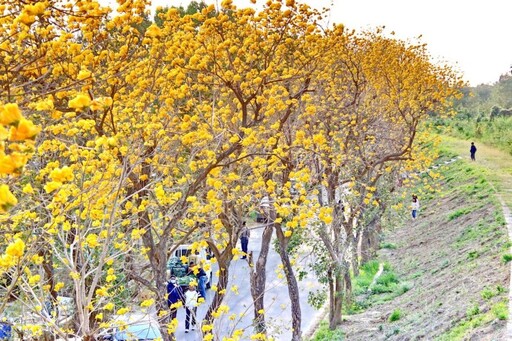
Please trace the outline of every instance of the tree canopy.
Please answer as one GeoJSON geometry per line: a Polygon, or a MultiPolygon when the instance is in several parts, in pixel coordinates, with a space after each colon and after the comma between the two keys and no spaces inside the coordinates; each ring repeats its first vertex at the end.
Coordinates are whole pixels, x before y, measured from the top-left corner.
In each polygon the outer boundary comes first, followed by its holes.
{"type": "MultiPolygon", "coordinates": [[[[203,326],[204,340],[212,340],[216,332],[215,321],[227,313],[229,302],[224,301],[230,261],[242,253],[236,247],[241,222],[266,196],[272,204],[266,213],[269,220],[261,250],[267,249],[273,231],[277,233],[292,303],[296,287],[293,262],[285,250],[294,233],[308,233],[328,250],[330,281],[341,281],[347,253],[354,252],[354,237],[365,227],[358,218],[384,201],[376,193],[381,180],[429,161],[433,156],[418,143],[429,139],[419,128],[431,112],[445,112],[461,85],[458,75],[448,67],[431,64],[426,47],[388,38],[381,31],[353,33],[340,26],[321,27],[324,13],[295,1],[268,0],[259,12],[252,8],[238,8],[227,0],[218,8],[194,2],[187,8],[159,9],[154,23],[149,23],[146,1],[119,1],[115,12],[93,0],[72,3],[56,0],[24,2],[0,1],[4,15],[0,20],[2,72],[0,124],[0,215],[2,242],[0,315],[18,302],[36,319],[18,319],[14,327],[28,339],[48,334],[64,337],[71,335],[97,340],[107,328],[119,324],[118,316],[155,307],[164,336],[170,340],[178,322],[170,319],[166,303],[167,259],[180,244],[191,243],[194,249],[212,249],[219,268],[217,290],[203,326]],[[43,308],[46,302],[58,307],[60,295],[73,297],[73,323],[64,325],[55,310],[43,308]],[[352,188],[346,204],[351,209],[344,217],[336,208],[340,200],[338,193],[343,184],[352,188]]],[[[259,271],[253,273],[256,326],[255,337],[266,338],[262,309],[265,279],[259,271]]],[[[300,307],[294,306],[294,339],[300,339],[300,307]]],[[[264,251],[255,265],[265,270],[264,251]]],[[[236,329],[231,337],[239,340],[244,332],[236,329]]],[[[338,307],[332,313],[341,319],[338,307]]]]}

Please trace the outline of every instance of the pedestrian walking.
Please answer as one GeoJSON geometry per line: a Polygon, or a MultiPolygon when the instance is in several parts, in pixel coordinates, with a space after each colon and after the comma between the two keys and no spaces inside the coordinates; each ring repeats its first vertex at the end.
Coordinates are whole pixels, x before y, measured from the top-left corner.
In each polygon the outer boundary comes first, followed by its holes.
{"type": "Polygon", "coordinates": [[[471,159],[472,161],[476,161],[475,155],[477,150],[476,145],[475,147],[474,142],[471,142],[470,153],[471,159]]]}
{"type": "Polygon", "coordinates": [[[185,332],[188,333],[190,329],[195,330],[196,322],[196,318],[198,302],[199,295],[194,285],[190,285],[185,295],[185,308],[186,312],[185,327],[185,332]]]}
{"type": "Polygon", "coordinates": [[[418,214],[419,208],[419,201],[416,195],[413,194],[412,197],[412,202],[411,206],[412,210],[412,218],[415,219],[416,219],[418,214]]]}
{"type": "Polygon", "coordinates": [[[196,277],[197,278],[199,295],[200,294],[205,300],[206,298],[206,291],[207,275],[203,268],[202,267],[198,265],[197,270],[194,270],[195,264],[191,261],[189,267],[188,271],[188,275],[192,275],[196,277]]]}
{"type": "Polygon", "coordinates": [[[183,292],[181,288],[178,284],[175,276],[171,276],[169,283],[167,285],[167,302],[170,309],[170,315],[171,321],[177,317],[177,303],[184,300],[184,296],[183,292]]]}
{"type": "Polygon", "coordinates": [[[246,259],[248,252],[248,244],[250,235],[250,231],[247,227],[246,225],[246,221],[242,221],[242,227],[240,233],[240,237],[241,247],[244,254],[241,258],[242,259],[246,259]]]}

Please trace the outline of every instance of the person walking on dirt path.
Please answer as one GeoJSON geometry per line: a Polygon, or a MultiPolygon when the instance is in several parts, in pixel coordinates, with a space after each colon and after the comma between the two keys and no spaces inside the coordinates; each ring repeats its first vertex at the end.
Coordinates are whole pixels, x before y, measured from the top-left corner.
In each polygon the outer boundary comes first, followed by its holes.
{"type": "Polygon", "coordinates": [[[413,194],[412,197],[412,202],[411,206],[412,210],[412,218],[415,219],[416,219],[418,214],[419,208],[419,201],[416,195],[413,194]]]}
{"type": "Polygon", "coordinates": [[[471,142],[470,153],[471,159],[472,161],[476,161],[475,155],[477,150],[476,145],[475,147],[474,142],[471,142]]]}
{"type": "Polygon", "coordinates": [[[246,223],[247,222],[243,221],[241,230],[240,234],[240,238],[241,246],[243,253],[244,253],[241,259],[246,259],[248,252],[248,245],[250,234],[250,230],[247,228],[246,223]]]}

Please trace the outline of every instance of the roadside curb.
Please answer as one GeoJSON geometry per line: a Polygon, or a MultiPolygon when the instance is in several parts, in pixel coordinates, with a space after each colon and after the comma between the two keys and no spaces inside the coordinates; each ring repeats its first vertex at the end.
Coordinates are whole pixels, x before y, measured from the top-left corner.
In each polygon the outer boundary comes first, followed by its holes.
{"type": "Polygon", "coordinates": [[[327,314],[328,312],[328,303],[327,303],[322,306],[322,307],[314,317],[313,321],[307,330],[302,333],[303,340],[308,340],[313,337],[314,334],[318,328],[320,324],[327,314]]]}

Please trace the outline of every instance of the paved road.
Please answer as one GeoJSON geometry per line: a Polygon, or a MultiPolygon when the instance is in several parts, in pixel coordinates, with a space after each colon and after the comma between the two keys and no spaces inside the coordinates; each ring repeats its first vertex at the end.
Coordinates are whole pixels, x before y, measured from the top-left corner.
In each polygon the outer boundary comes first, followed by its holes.
{"type": "MultiPolygon", "coordinates": [[[[229,313],[217,320],[215,330],[218,337],[231,335],[235,329],[244,329],[242,340],[249,340],[253,332],[252,323],[253,315],[252,298],[250,292],[249,265],[245,260],[239,259],[232,262],[230,269],[230,286],[234,285],[238,286],[238,294],[228,290],[224,303],[230,307],[229,313]],[[232,320],[228,317],[235,313],[237,317],[232,320]]],[[[278,268],[281,263],[279,255],[275,251],[272,242],[267,263],[267,291],[265,295],[265,313],[269,331],[269,336],[273,336],[277,340],[291,340],[291,309],[285,277],[280,278],[278,268]]],[[[308,292],[316,289],[316,282],[312,276],[308,274],[299,284],[302,315],[302,328],[305,332],[312,324],[317,311],[307,303],[308,292]]],[[[202,340],[201,332],[197,330],[186,333],[184,325],[185,317],[185,309],[179,309],[178,316],[179,325],[176,335],[178,341],[184,340],[189,341],[202,340]]],[[[258,258],[261,245],[261,236],[263,229],[253,223],[249,244],[249,251],[253,252],[254,259],[258,258]]],[[[200,320],[205,315],[208,305],[202,305],[198,310],[198,316],[200,320]]],[[[207,295],[208,303],[212,298],[214,293],[208,290],[207,295]]],[[[310,259],[306,257],[301,260],[302,265],[310,259]]],[[[216,281],[215,275],[213,281],[214,285],[216,281]]]]}

